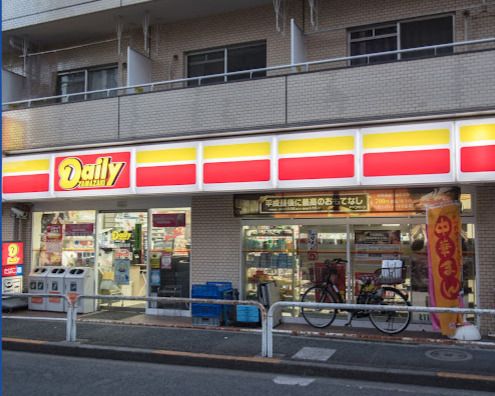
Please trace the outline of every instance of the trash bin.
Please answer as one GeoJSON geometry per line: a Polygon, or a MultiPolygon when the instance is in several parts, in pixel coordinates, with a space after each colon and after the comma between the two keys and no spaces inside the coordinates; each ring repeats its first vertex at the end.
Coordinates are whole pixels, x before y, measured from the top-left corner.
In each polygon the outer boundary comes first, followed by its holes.
{"type": "MultiPolygon", "coordinates": [[[[33,269],[29,276],[29,285],[28,292],[34,294],[47,294],[47,287],[46,278],[48,274],[52,267],[38,267],[33,269]]],[[[28,306],[29,310],[45,311],[47,307],[47,299],[42,297],[30,297],[28,302],[28,306]]]]}
{"type": "MultiPolygon", "coordinates": [[[[64,267],[52,267],[49,271],[46,277],[47,285],[47,289],[49,294],[58,295],[65,295],[66,293],[64,287],[64,279],[68,271],[68,269],[64,267]]],[[[46,310],[49,311],[60,312],[64,312],[66,303],[65,299],[57,297],[49,297],[47,303],[46,310]]]]}
{"type": "MultiPolygon", "coordinates": [[[[69,270],[65,277],[65,289],[69,299],[74,299],[80,295],[94,295],[95,285],[94,271],[93,268],[85,267],[74,267],[69,270]]],[[[94,312],[95,310],[96,301],[91,299],[84,299],[79,301],[79,306],[77,310],[78,313],[87,313],[94,312]]]]}

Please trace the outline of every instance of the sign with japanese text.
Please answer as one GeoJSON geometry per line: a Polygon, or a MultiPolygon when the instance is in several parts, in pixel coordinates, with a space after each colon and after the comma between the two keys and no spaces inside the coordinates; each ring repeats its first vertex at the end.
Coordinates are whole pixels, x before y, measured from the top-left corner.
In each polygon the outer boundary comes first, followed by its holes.
{"type": "Polygon", "coordinates": [[[54,187],[55,191],[96,190],[130,188],[131,154],[130,150],[124,152],[114,152],[102,154],[93,154],[66,156],[55,157],[55,162],[54,187]]]}
{"type": "Polygon", "coordinates": [[[61,224],[48,224],[46,227],[46,237],[47,241],[49,241],[62,240],[63,234],[63,225],[61,224]]]}
{"type": "MultiPolygon", "coordinates": [[[[460,293],[462,286],[462,259],[460,207],[456,203],[442,206],[429,208],[427,214],[428,251],[429,267],[429,290],[430,306],[437,307],[459,307],[461,303],[460,293]]],[[[442,334],[449,336],[453,335],[458,324],[462,324],[462,315],[446,313],[442,314],[432,315],[432,323],[433,327],[440,330],[442,334]]]]}
{"type": "Polygon", "coordinates": [[[19,276],[23,275],[23,266],[21,265],[7,265],[2,267],[2,277],[6,277],[19,276]]]}
{"type": "Polygon", "coordinates": [[[156,213],[152,215],[152,219],[153,227],[186,227],[186,217],[185,213],[156,213]]]}
{"type": "Polygon", "coordinates": [[[326,195],[304,196],[286,196],[282,197],[276,196],[265,196],[260,202],[260,213],[286,213],[309,212],[364,212],[368,211],[368,194],[356,193],[358,194],[340,194],[326,195]]]}
{"type": "Polygon", "coordinates": [[[68,236],[92,236],[94,232],[94,224],[92,223],[77,223],[75,224],[66,224],[65,227],[65,235],[68,236]]]}
{"type": "Polygon", "coordinates": [[[24,246],[23,242],[2,242],[2,266],[13,265],[22,265],[24,260],[24,246]]]}
{"type": "Polygon", "coordinates": [[[424,213],[428,206],[452,203],[460,200],[460,190],[456,187],[442,187],[438,188],[392,189],[358,191],[340,191],[293,193],[276,193],[268,195],[262,195],[252,194],[235,196],[234,205],[234,212],[236,216],[255,216],[264,215],[268,217],[290,217],[295,213],[305,216],[318,217],[339,217],[351,214],[358,216],[365,213],[369,216],[414,215],[424,213]]]}

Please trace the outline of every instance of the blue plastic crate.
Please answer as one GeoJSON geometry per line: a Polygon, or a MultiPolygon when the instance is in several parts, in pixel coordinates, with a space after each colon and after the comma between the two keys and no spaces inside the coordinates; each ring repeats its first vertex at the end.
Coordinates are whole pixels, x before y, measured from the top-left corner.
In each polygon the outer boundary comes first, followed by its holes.
{"type": "Polygon", "coordinates": [[[216,318],[220,318],[222,314],[222,309],[221,305],[213,304],[202,304],[194,303],[196,304],[192,304],[192,315],[193,317],[216,318]]]}
{"type": "Polygon", "coordinates": [[[207,282],[206,285],[212,285],[216,286],[219,290],[220,292],[229,291],[233,289],[232,284],[231,282],[207,282]]]}
{"type": "Polygon", "coordinates": [[[192,298],[202,298],[221,299],[223,294],[216,285],[192,285],[191,294],[192,298]]]}
{"type": "Polygon", "coordinates": [[[259,322],[260,318],[259,317],[259,312],[258,308],[254,306],[244,305],[240,305],[236,307],[236,318],[237,322],[254,323],[259,322]]]}

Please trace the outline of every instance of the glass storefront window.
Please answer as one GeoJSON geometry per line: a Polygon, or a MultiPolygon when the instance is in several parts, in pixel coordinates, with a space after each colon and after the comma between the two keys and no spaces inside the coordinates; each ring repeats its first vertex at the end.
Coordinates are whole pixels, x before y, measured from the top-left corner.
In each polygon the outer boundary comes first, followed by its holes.
{"type": "MultiPolygon", "coordinates": [[[[381,270],[383,260],[401,260],[405,267],[401,282],[393,285],[407,295],[413,306],[428,306],[428,264],[426,224],[395,224],[391,222],[381,224],[337,225],[256,225],[243,227],[243,247],[245,286],[245,298],[250,299],[258,299],[258,287],[261,283],[273,281],[276,285],[282,300],[299,300],[303,294],[311,285],[320,283],[326,280],[327,268],[325,263],[337,258],[348,259],[348,249],[350,254],[350,271],[349,275],[345,264],[337,264],[338,280],[338,287],[343,299],[349,298],[353,303],[359,291],[359,281],[381,270]]],[[[473,223],[462,224],[463,276],[463,290],[464,306],[473,308],[476,304],[475,244],[475,228],[473,223]]],[[[430,325],[429,315],[422,313],[413,313],[413,323],[430,325]]],[[[299,309],[285,310],[293,315],[298,317],[299,309]]]]}
{"type": "Polygon", "coordinates": [[[297,299],[297,291],[296,280],[299,275],[299,264],[296,255],[296,242],[298,238],[298,227],[294,226],[282,226],[266,226],[244,227],[243,231],[244,235],[243,250],[246,285],[245,290],[245,296],[249,299],[257,299],[259,285],[266,282],[274,281],[279,291],[279,298],[283,300],[292,300],[297,299]]]}
{"type": "Polygon", "coordinates": [[[95,260],[95,223],[96,211],[86,210],[82,211],[48,212],[33,212],[33,244],[32,267],[43,266],[64,266],[68,267],[81,266],[86,266],[93,267],[95,260]]]}
{"type": "MultiPolygon", "coordinates": [[[[151,224],[150,269],[149,280],[151,296],[166,297],[189,297],[190,283],[191,225],[191,212],[189,208],[172,210],[168,209],[151,209],[151,224]]],[[[151,303],[151,308],[172,309],[187,309],[187,305],[181,303],[176,305],[157,303],[151,303]]]]}

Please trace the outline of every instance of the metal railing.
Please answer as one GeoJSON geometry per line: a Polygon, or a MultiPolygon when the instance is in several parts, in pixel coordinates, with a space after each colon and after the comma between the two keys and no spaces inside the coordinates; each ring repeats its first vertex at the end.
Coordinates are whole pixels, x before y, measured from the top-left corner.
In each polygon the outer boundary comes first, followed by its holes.
{"type": "Polygon", "coordinates": [[[144,92],[146,88],[151,93],[157,86],[170,86],[170,89],[177,85],[181,85],[180,87],[188,86],[188,84],[194,83],[200,86],[206,81],[222,78],[227,82],[229,77],[246,76],[246,79],[252,79],[257,75],[284,70],[290,70],[287,74],[301,72],[308,72],[312,66],[354,61],[364,59],[369,63],[370,59],[382,56],[398,55],[418,52],[433,51],[433,56],[437,56],[440,50],[444,49],[461,47],[471,45],[475,45],[495,43],[495,37],[481,39],[462,41],[436,45],[389,51],[360,55],[331,58],[321,60],[304,62],[267,67],[195,77],[166,80],[143,84],[123,86],[119,87],[52,96],[1,103],[5,111],[10,107],[17,108],[21,105],[26,105],[30,108],[34,103],[47,102],[55,102],[63,100],[68,101],[72,98],[83,97],[86,101],[90,96],[100,95],[99,98],[120,96],[144,92]]]}
{"type": "Polygon", "coordinates": [[[35,293],[2,293],[2,299],[6,297],[29,298],[33,297],[42,298],[49,298],[47,299],[59,298],[64,300],[68,307],[68,310],[66,319],[66,341],[70,341],[70,337],[71,329],[72,322],[70,321],[69,310],[69,306],[72,310],[72,303],[68,296],[61,294],[45,293],[41,294],[35,293]]]}
{"type": "Polygon", "coordinates": [[[64,295],[25,293],[6,293],[1,297],[26,297],[63,298],[67,304],[66,331],[66,342],[75,342],[77,337],[77,311],[79,307],[79,302],[84,299],[100,300],[161,302],[165,304],[188,303],[186,304],[201,303],[223,305],[249,305],[257,307],[261,316],[261,356],[272,358],[274,351],[273,336],[274,314],[283,307],[292,307],[322,309],[337,309],[341,311],[350,311],[355,310],[367,312],[371,311],[390,312],[422,312],[439,314],[444,313],[450,313],[480,315],[495,315],[495,309],[434,307],[416,306],[381,305],[334,303],[316,303],[293,301],[280,301],[273,304],[267,312],[265,307],[261,303],[251,300],[226,300],[191,298],[161,297],[141,297],[97,295],[80,295],[75,298],[64,295]]]}
{"type": "Polygon", "coordinates": [[[266,331],[265,327],[267,322],[266,317],[267,313],[265,308],[260,302],[249,300],[245,301],[241,300],[224,300],[216,299],[194,298],[164,297],[146,297],[97,295],[79,295],[74,297],[70,295],[54,294],[18,293],[4,293],[1,297],[24,297],[57,298],[61,298],[67,303],[66,322],[66,342],[76,342],[77,336],[77,313],[80,301],[84,299],[113,301],[139,301],[154,302],[168,304],[184,303],[189,304],[198,303],[205,304],[228,305],[234,306],[243,305],[249,305],[257,307],[260,312],[262,328],[262,333],[261,352],[263,357],[266,353],[265,337],[266,331]]]}
{"type": "Polygon", "coordinates": [[[273,336],[274,314],[283,307],[295,307],[321,309],[337,309],[341,311],[348,311],[355,310],[367,312],[369,311],[392,312],[412,312],[443,313],[471,314],[478,315],[495,315],[495,309],[459,308],[436,307],[414,306],[381,305],[363,304],[329,303],[317,303],[293,301],[280,301],[275,303],[269,308],[267,316],[267,324],[264,326],[265,332],[264,336],[266,339],[263,344],[266,345],[266,354],[261,356],[273,358],[273,336]]]}

